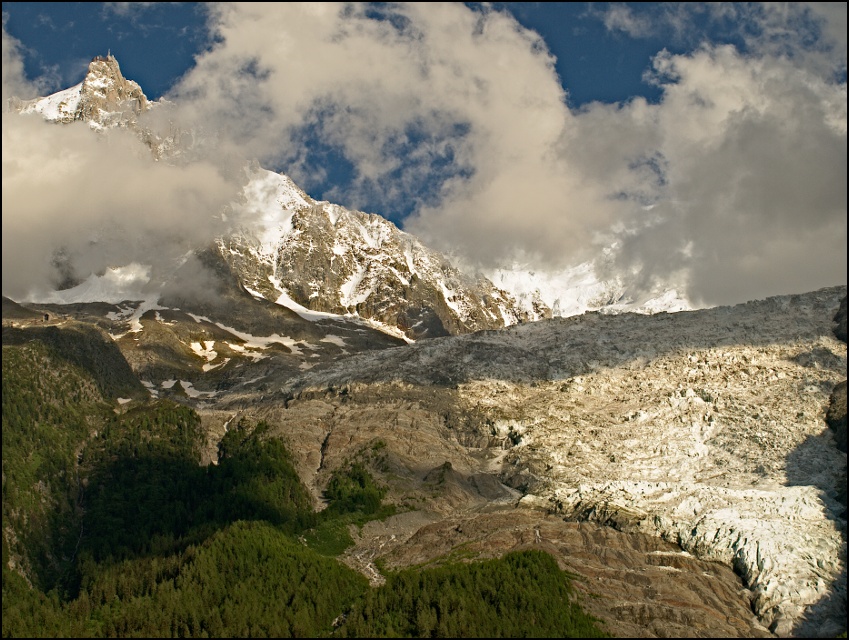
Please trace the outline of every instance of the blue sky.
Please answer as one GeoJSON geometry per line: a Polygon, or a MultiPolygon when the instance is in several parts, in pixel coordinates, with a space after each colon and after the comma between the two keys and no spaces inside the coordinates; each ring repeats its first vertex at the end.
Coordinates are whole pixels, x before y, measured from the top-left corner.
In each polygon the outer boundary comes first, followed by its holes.
{"type": "MultiPolygon", "coordinates": [[[[194,56],[210,45],[205,8],[197,3],[154,3],[142,8],[123,6],[129,3],[40,3],[2,3],[7,32],[23,43],[27,76],[34,78],[47,74],[55,83],[55,89],[74,84],[81,79],[91,58],[110,49],[118,59],[127,77],[135,79],[152,99],[160,98],[192,65],[194,56]]],[[[495,3],[494,7],[512,13],[521,24],[540,33],[557,60],[557,71],[568,87],[571,104],[577,107],[594,100],[620,101],[637,94],[656,99],[660,92],[642,79],[653,55],[670,42],[660,37],[633,39],[604,27],[604,8],[584,3],[495,3]]],[[[630,9],[642,16],[652,16],[658,8],[637,2],[630,9]]],[[[716,25],[703,25],[708,33],[711,27],[720,35],[716,25]]],[[[693,42],[672,45],[682,49],[693,42]]]]}
{"type": "Polygon", "coordinates": [[[482,265],[503,265],[518,261],[538,269],[559,269],[615,247],[614,267],[650,280],[680,277],[694,299],[724,302],[845,282],[846,203],[846,4],[817,3],[520,3],[417,5],[118,3],[3,3],[4,91],[42,95],[80,82],[90,59],[111,49],[127,78],[137,81],[151,98],[168,97],[184,126],[215,130],[226,150],[292,176],[310,195],[383,215],[435,245],[482,265]]]}

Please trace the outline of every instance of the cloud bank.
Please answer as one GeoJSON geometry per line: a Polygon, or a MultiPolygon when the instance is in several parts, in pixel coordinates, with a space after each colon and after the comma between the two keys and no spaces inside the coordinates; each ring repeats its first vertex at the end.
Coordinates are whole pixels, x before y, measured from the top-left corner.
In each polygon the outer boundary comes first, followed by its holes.
{"type": "MultiPolygon", "coordinates": [[[[642,283],[683,274],[690,298],[710,305],[846,282],[846,127],[845,14],[823,4],[780,10],[770,5],[703,9],[737,13],[711,18],[741,25],[746,50],[706,42],[687,55],[659,51],[647,77],[664,90],[657,105],[638,99],[620,105],[593,104],[571,112],[546,44],[507,13],[459,5],[395,5],[380,9],[364,5],[222,5],[214,8],[209,23],[219,42],[187,75],[172,96],[205,122],[233,130],[247,153],[290,173],[309,189],[312,166],[304,143],[314,134],[351,164],[354,178],[347,201],[379,198],[390,211],[428,185],[431,196],[419,200],[405,228],[477,264],[496,267],[517,259],[543,270],[590,259],[606,244],[617,244],[617,267],[639,273],[642,283]]],[[[650,28],[645,20],[616,5],[602,18],[608,26],[642,38],[650,28]]],[[[689,15],[667,10],[669,24],[683,30],[689,15]]]]}
{"type": "MultiPolygon", "coordinates": [[[[404,228],[482,268],[520,262],[540,270],[560,268],[594,258],[606,246],[615,246],[615,266],[646,286],[675,277],[693,301],[717,305],[846,282],[846,7],[823,4],[775,5],[722,4],[664,11],[666,28],[683,34],[699,12],[739,30],[738,46],[704,42],[687,53],[658,52],[646,77],[663,90],[656,105],[639,98],[618,105],[595,103],[572,111],[545,42],[505,12],[456,4],[222,4],[209,6],[209,29],[215,41],[170,93],[182,120],[216,135],[233,156],[257,157],[263,165],[287,172],[308,190],[326,177],[322,153],[345,161],[352,177],[344,190],[325,194],[347,205],[379,201],[385,213],[412,209],[404,228]]],[[[163,188],[162,205],[146,224],[131,223],[140,237],[191,205],[204,213],[164,236],[189,238],[228,194],[211,164],[152,170],[131,159],[125,171],[117,153],[94,154],[79,166],[91,169],[106,161],[117,185],[127,179],[131,194],[143,201],[142,186],[133,194],[134,176],[147,175],[163,188]]],[[[597,18],[621,37],[650,37],[653,23],[618,4],[597,18]]],[[[83,208],[81,228],[101,228],[119,206],[119,194],[83,208]]],[[[75,185],[88,179],[89,171],[72,169],[66,182],[73,198],[92,197],[75,185]]],[[[3,120],[4,234],[7,238],[7,129],[3,120]]],[[[38,190],[10,160],[9,175],[29,190],[38,190]]],[[[53,209],[25,199],[28,211],[57,216],[53,209]]],[[[151,209],[139,206],[121,220],[145,220],[151,209]]],[[[83,255],[94,246],[80,239],[71,250],[83,255]]],[[[4,96],[7,76],[7,40],[4,32],[4,96]]],[[[9,201],[24,197],[24,187],[9,192],[9,201]]],[[[10,84],[22,77],[10,63],[10,84]]]]}
{"type": "Polygon", "coordinates": [[[63,126],[46,123],[37,116],[4,115],[2,122],[2,285],[4,294],[19,300],[37,296],[61,284],[63,279],[82,278],[134,262],[153,266],[155,279],[163,269],[175,269],[192,249],[205,246],[225,230],[221,217],[222,208],[236,196],[238,185],[227,179],[215,165],[201,161],[180,167],[154,162],[148,150],[126,131],[114,131],[105,137],[96,136],[83,122],[63,126]]]}

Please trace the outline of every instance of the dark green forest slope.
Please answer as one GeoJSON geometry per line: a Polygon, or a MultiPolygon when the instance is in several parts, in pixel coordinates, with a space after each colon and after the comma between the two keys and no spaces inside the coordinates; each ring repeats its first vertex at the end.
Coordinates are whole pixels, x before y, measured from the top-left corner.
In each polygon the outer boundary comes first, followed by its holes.
{"type": "Polygon", "coordinates": [[[72,328],[4,329],[2,390],[3,510],[2,632],[4,636],[465,636],[600,636],[597,626],[573,602],[567,577],[547,554],[527,551],[491,561],[393,573],[381,589],[370,588],[365,578],[334,559],[351,541],[346,527],[392,513],[392,507],[382,504],[385,492],[361,462],[345,463],[331,478],[326,494],[330,507],[317,514],[282,441],[268,438],[268,425],[237,424],[222,438],[217,465],[200,466],[200,451],[205,438],[198,415],[190,408],[164,400],[149,401],[115,346],[95,331],[72,328]],[[134,408],[124,411],[116,403],[118,397],[135,398],[134,408]]]}

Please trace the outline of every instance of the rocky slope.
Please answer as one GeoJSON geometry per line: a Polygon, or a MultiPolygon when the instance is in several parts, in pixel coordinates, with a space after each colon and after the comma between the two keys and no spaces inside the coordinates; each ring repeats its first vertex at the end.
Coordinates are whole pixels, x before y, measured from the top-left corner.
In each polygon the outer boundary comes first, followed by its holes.
{"type": "Polygon", "coordinates": [[[510,296],[483,277],[470,277],[454,267],[446,257],[426,247],[414,237],[399,230],[395,225],[379,216],[349,210],[331,203],[315,201],[298,188],[288,177],[255,167],[244,190],[245,200],[233,206],[237,217],[244,222],[241,232],[219,241],[219,248],[245,286],[271,301],[339,315],[352,315],[373,320],[401,331],[407,338],[416,339],[503,327],[528,318],[517,310],[510,296]]]}
{"type": "Polygon", "coordinates": [[[328,366],[344,355],[397,346],[405,343],[362,322],[319,314],[298,314],[286,308],[255,297],[242,288],[228,266],[214,250],[201,255],[210,278],[210,291],[204,296],[180,294],[179,270],[169,289],[144,293],[95,287],[88,281],[74,288],[58,292],[47,302],[22,306],[4,298],[4,324],[25,327],[52,325],[62,326],[77,321],[96,325],[111,336],[141,381],[155,397],[171,396],[185,401],[210,402],[233,388],[263,392],[268,374],[292,376],[314,367],[328,366]]]}
{"type": "Polygon", "coordinates": [[[532,549],[544,550],[556,558],[561,568],[576,576],[574,583],[583,609],[602,620],[606,631],[616,637],[771,637],[770,633],[753,616],[741,580],[726,565],[698,559],[674,545],[649,535],[623,532],[586,522],[568,522],[558,517],[534,511],[512,509],[452,517],[421,527],[409,538],[397,542],[384,534],[386,545],[382,551],[382,559],[391,568],[434,562],[450,554],[472,558],[497,557],[513,550],[532,549]]]}

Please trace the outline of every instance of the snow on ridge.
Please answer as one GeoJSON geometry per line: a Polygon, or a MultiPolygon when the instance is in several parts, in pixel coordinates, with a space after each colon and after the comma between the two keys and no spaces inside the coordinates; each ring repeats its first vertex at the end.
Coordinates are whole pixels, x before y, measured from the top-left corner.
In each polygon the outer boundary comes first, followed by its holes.
{"type": "Polygon", "coordinates": [[[279,279],[273,276],[269,276],[268,279],[275,288],[280,294],[274,303],[287,308],[294,312],[304,319],[313,322],[329,319],[337,319],[345,317],[339,315],[326,312],[313,311],[304,307],[292,299],[288,292],[279,279]]]}
{"type": "Polygon", "coordinates": [[[290,349],[292,355],[303,356],[303,353],[297,345],[309,346],[303,341],[297,341],[287,336],[281,336],[275,333],[268,336],[256,336],[247,332],[243,332],[215,321],[213,324],[239,338],[244,342],[244,346],[254,348],[267,348],[273,343],[279,343],[290,349]]]}
{"type": "Polygon", "coordinates": [[[74,86],[42,98],[36,99],[22,109],[20,113],[39,113],[45,120],[53,121],[73,119],[81,98],[83,84],[82,82],[74,86]]]}
{"type": "Polygon", "coordinates": [[[664,288],[658,288],[636,299],[630,296],[627,283],[623,278],[600,280],[591,261],[557,271],[546,271],[534,270],[525,265],[515,265],[511,268],[494,269],[485,274],[496,286],[508,292],[522,308],[533,316],[535,312],[534,302],[541,302],[550,308],[554,317],[567,317],[581,314],[587,311],[601,310],[607,313],[634,312],[648,314],[692,310],[696,307],[671,284],[664,288]]]}
{"type": "MultiPolygon", "coordinates": [[[[114,321],[130,321],[129,333],[136,333],[142,331],[141,317],[148,311],[153,310],[168,309],[158,304],[159,296],[158,291],[147,290],[151,266],[132,263],[122,267],[108,268],[103,275],[92,274],[85,280],[75,287],[63,290],[46,292],[31,292],[24,301],[36,304],[57,304],[62,305],[100,302],[117,305],[128,302],[138,302],[138,307],[126,306],[120,308],[119,312],[111,312],[107,317],[114,321]]],[[[119,339],[126,334],[112,334],[113,339],[119,339]]]]}
{"type": "Polygon", "coordinates": [[[264,252],[271,254],[281,238],[287,236],[293,232],[292,216],[298,209],[312,205],[312,199],[301,191],[288,176],[263,169],[255,169],[250,176],[250,180],[243,190],[244,200],[233,205],[233,213],[241,219],[242,224],[253,231],[256,235],[264,252]]]}
{"type": "Polygon", "coordinates": [[[98,302],[103,302],[115,304],[130,300],[146,300],[151,298],[151,292],[145,290],[145,286],[149,283],[151,266],[137,263],[131,263],[121,267],[107,268],[103,275],[92,274],[81,283],[73,288],[45,293],[30,292],[25,302],[48,304],[68,304],[98,302]]]}
{"type": "Polygon", "coordinates": [[[304,307],[292,299],[280,280],[273,276],[269,276],[269,280],[280,293],[275,303],[297,313],[301,318],[313,322],[324,320],[339,320],[368,326],[383,333],[403,340],[408,344],[412,344],[416,341],[408,337],[398,328],[376,320],[362,317],[355,313],[341,315],[327,312],[313,311],[304,307]]]}

